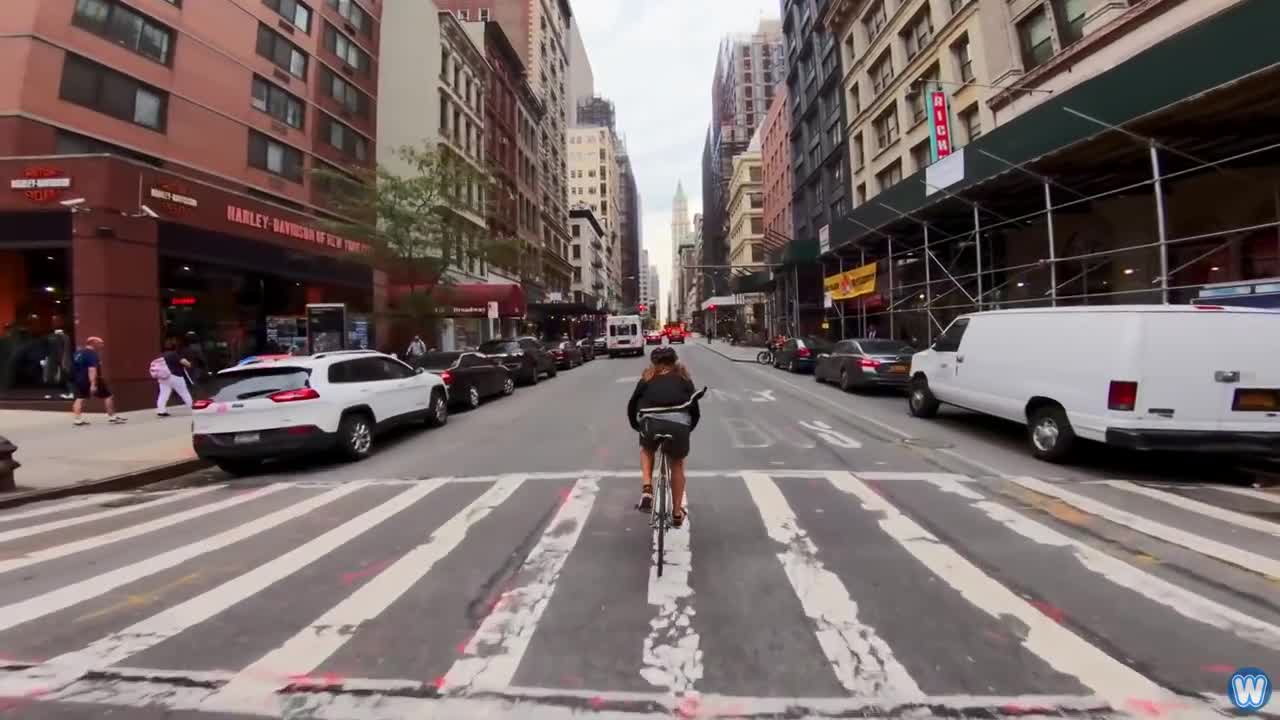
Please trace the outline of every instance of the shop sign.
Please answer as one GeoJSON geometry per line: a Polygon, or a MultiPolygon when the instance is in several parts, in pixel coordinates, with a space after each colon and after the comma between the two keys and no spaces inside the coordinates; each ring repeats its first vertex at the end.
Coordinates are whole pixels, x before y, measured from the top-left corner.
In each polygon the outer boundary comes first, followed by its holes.
{"type": "Polygon", "coordinates": [[[199,203],[197,199],[187,194],[189,190],[182,184],[165,182],[156,184],[149,188],[149,197],[159,203],[166,212],[175,215],[185,215],[193,209],[199,207],[199,203]]]}
{"type": "Polygon", "coordinates": [[[876,288],[876,271],[877,267],[875,263],[870,263],[854,269],[824,278],[824,293],[829,294],[833,300],[846,300],[874,293],[876,288]]]}
{"type": "Polygon", "coordinates": [[[819,248],[819,254],[824,254],[830,251],[830,225],[823,225],[819,230],[818,234],[819,248]]]}
{"type": "Polygon", "coordinates": [[[235,206],[227,205],[226,216],[228,221],[272,232],[276,234],[347,252],[363,252],[367,250],[367,244],[345,239],[339,236],[304,225],[266,214],[235,206]]]}
{"type": "Polygon", "coordinates": [[[947,97],[945,92],[935,91],[930,93],[931,115],[931,130],[934,160],[938,160],[946,157],[951,154],[952,147],[949,123],[949,106],[947,97]]]}
{"type": "Polygon", "coordinates": [[[10,180],[10,190],[22,191],[29,200],[41,203],[54,201],[60,197],[63,191],[69,189],[72,185],[72,179],[64,174],[61,170],[51,167],[37,166],[24,169],[22,178],[10,180]]]}

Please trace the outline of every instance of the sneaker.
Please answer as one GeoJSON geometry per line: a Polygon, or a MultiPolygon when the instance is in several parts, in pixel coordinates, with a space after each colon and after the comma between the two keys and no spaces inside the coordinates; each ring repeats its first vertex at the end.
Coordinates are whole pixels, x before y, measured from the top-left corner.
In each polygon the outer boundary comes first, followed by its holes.
{"type": "Polygon", "coordinates": [[[73,426],[84,426],[90,424],[89,421],[81,417],[73,419],[73,426]]]}
{"type": "Polygon", "coordinates": [[[108,417],[108,422],[114,424],[123,424],[127,422],[127,418],[122,417],[117,415],[113,415],[108,417]]]}
{"type": "Polygon", "coordinates": [[[650,487],[647,485],[642,493],[640,501],[636,506],[637,510],[647,513],[652,511],[653,503],[653,495],[650,487]]]}
{"type": "Polygon", "coordinates": [[[160,417],[164,418],[167,417],[171,417],[171,414],[167,412],[158,412],[156,417],[160,417]]]}

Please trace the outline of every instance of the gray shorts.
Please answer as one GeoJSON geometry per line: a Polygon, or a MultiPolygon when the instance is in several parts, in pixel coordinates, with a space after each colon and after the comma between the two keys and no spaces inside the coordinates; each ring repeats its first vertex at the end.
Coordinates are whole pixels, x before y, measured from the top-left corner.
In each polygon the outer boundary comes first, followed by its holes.
{"type": "Polygon", "coordinates": [[[690,449],[690,425],[654,418],[642,418],[639,443],[641,447],[649,451],[656,451],[659,442],[655,435],[667,435],[672,436],[666,441],[665,451],[670,459],[683,459],[688,456],[690,449]]]}

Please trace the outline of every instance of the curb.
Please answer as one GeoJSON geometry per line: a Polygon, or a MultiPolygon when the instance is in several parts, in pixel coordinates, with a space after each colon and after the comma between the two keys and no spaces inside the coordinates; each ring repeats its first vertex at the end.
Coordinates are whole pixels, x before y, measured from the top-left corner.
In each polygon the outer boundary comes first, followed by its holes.
{"type": "Polygon", "coordinates": [[[758,364],[756,360],[752,359],[746,359],[736,358],[722,352],[709,344],[698,343],[698,346],[708,350],[732,362],[746,363],[753,364],[758,364]]]}
{"type": "Polygon", "coordinates": [[[33,490],[0,496],[0,509],[6,509],[40,501],[65,498],[71,496],[131,490],[184,475],[211,466],[209,462],[196,458],[189,459],[100,479],[92,480],[54,488],[33,490]]]}

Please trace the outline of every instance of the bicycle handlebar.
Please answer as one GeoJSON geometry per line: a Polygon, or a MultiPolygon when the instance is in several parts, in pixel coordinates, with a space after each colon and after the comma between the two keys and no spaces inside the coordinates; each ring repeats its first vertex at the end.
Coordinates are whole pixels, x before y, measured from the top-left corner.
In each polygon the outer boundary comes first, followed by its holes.
{"type": "Polygon", "coordinates": [[[637,411],[637,415],[641,415],[670,412],[676,412],[689,409],[692,405],[703,397],[708,391],[708,387],[704,386],[700,391],[698,391],[686,402],[676,406],[663,407],[642,409],[637,411]]]}

